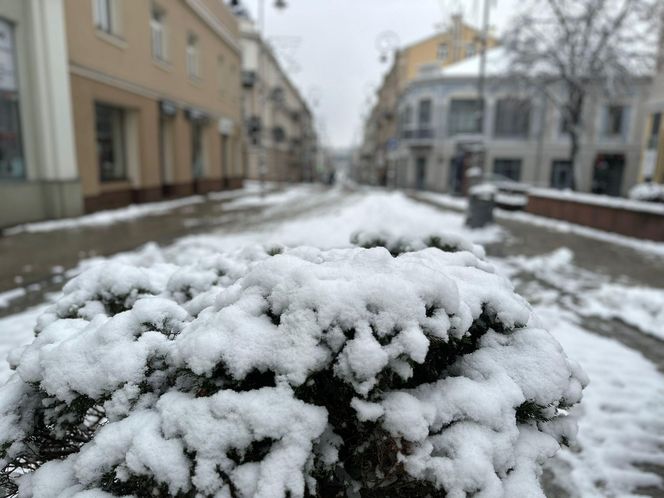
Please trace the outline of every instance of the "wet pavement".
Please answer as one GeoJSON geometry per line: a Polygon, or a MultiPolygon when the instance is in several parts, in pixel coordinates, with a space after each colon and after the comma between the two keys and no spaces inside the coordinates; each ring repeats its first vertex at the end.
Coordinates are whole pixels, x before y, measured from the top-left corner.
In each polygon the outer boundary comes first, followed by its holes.
{"type": "MultiPolygon", "coordinates": [[[[202,202],[189,204],[166,212],[144,216],[103,226],[85,226],[32,233],[26,232],[0,236],[0,293],[19,288],[25,289],[25,295],[9,301],[8,305],[0,308],[0,316],[5,316],[19,312],[31,306],[43,303],[47,294],[58,291],[67,279],[64,274],[75,267],[83,260],[99,256],[107,256],[134,249],[151,242],[164,246],[183,236],[205,233],[219,228],[236,229],[248,226],[264,218],[257,216],[263,208],[249,205],[242,209],[237,209],[231,204],[235,199],[250,197],[259,199],[259,192],[236,191],[230,192],[221,199],[216,196],[204,198],[202,202]]],[[[267,194],[279,191],[272,188],[267,194]]]]}

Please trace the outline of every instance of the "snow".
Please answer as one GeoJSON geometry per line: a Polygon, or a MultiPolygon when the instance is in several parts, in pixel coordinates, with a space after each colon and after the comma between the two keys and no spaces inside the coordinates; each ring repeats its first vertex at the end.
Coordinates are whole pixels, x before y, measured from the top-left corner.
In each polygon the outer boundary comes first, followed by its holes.
{"type": "MultiPolygon", "coordinates": [[[[6,236],[24,233],[35,233],[66,229],[76,229],[90,227],[106,226],[147,216],[161,215],[177,209],[190,207],[204,202],[208,199],[214,201],[231,201],[240,197],[257,192],[260,188],[256,182],[248,182],[244,188],[230,191],[209,193],[205,196],[197,195],[172,200],[130,205],[126,207],[111,210],[107,210],[72,218],[30,223],[15,226],[1,231],[6,236]]],[[[264,188],[273,188],[273,184],[268,184],[264,188]]]]}
{"type": "Polygon", "coordinates": [[[236,199],[230,201],[224,204],[223,211],[269,207],[290,202],[296,201],[301,198],[306,197],[311,195],[311,190],[310,186],[304,185],[303,186],[295,187],[279,192],[260,195],[249,195],[236,199]]]}
{"type": "MultiPolygon", "coordinates": [[[[564,233],[570,233],[595,240],[631,248],[639,252],[664,258],[664,243],[647,240],[639,239],[571,223],[565,221],[548,218],[524,212],[510,212],[498,209],[494,214],[497,219],[511,220],[534,225],[564,233]]],[[[418,192],[417,197],[442,207],[459,211],[467,209],[467,199],[455,197],[446,194],[430,192],[418,192]]]]}
{"type": "MultiPolygon", "coordinates": [[[[592,378],[579,409],[571,410],[580,420],[580,432],[571,449],[561,450],[548,466],[569,498],[632,497],[639,486],[658,485],[660,479],[638,463],[660,465],[664,414],[664,377],[651,362],[633,350],[588,331],[583,310],[593,310],[592,317],[602,320],[618,319],[648,333],[656,331],[664,300],[661,289],[641,288],[628,281],[616,282],[575,266],[573,252],[563,249],[537,257],[490,261],[490,265],[519,283],[520,290],[535,305],[532,326],[542,323],[592,378]]],[[[272,222],[244,231],[187,237],[164,249],[153,245],[111,258],[113,263],[148,268],[149,281],[170,296],[168,306],[158,297],[143,296],[124,286],[125,298],[119,305],[134,305],[129,313],[135,319],[124,322],[107,316],[102,291],[110,287],[76,284],[73,293],[80,293],[82,300],[96,295],[99,303],[87,307],[77,300],[69,300],[84,318],[59,318],[55,320],[96,320],[117,321],[118,329],[134,329],[145,322],[152,333],[143,333],[135,349],[162,345],[163,331],[191,326],[193,316],[202,317],[219,304],[218,291],[235,288],[254,262],[270,259],[263,248],[241,254],[240,248],[257,244],[286,257],[298,245],[314,245],[323,249],[353,251],[350,241],[353,234],[379,233],[393,238],[405,233],[419,242],[434,234],[453,234],[480,243],[495,241],[509,235],[497,228],[470,232],[463,227],[463,215],[443,212],[411,201],[401,194],[378,193],[344,196],[335,191],[320,193],[321,201],[331,208],[309,212],[283,222],[272,222]],[[219,257],[219,252],[234,254],[232,258],[219,257]]],[[[494,449],[481,445],[487,440],[472,410],[499,409],[481,399],[459,397],[443,408],[458,408],[465,419],[441,438],[425,437],[417,453],[409,456],[409,472],[418,473],[434,464],[437,471],[458,477],[457,484],[463,486],[463,479],[486,474],[487,460],[482,458],[494,449]],[[428,450],[463,443],[482,452],[456,454],[467,463],[464,475],[455,472],[454,461],[434,460],[428,450]]],[[[516,445],[520,463],[504,482],[506,496],[537,496],[531,476],[537,474],[535,459],[556,449],[547,435],[521,427],[518,440],[494,438],[492,444],[516,445]]],[[[360,392],[349,402],[358,419],[386,424],[388,409],[403,400],[417,401],[418,409],[412,413],[412,438],[421,438],[431,420],[446,413],[434,411],[443,407],[415,390],[395,390],[388,404],[385,399],[366,399],[360,392]]],[[[56,486],[76,492],[76,476],[68,461],[46,464],[30,483],[37,496],[52,496],[56,486]]],[[[570,231],[664,255],[657,245],[518,212],[518,219],[559,230],[570,231]]],[[[0,354],[29,342],[41,308],[0,320],[3,337],[0,354]]],[[[113,398],[106,403],[107,413],[119,422],[136,402],[138,389],[116,389],[113,398]]],[[[378,351],[370,348],[349,354],[345,371],[363,371],[362,359],[368,355],[377,362],[366,366],[365,377],[355,381],[360,390],[367,374],[381,364],[378,351]]],[[[338,460],[339,437],[325,429],[314,451],[329,466],[338,460]]],[[[248,490],[262,478],[258,466],[246,464],[233,476],[248,490]]],[[[183,396],[167,408],[181,412],[213,410],[183,396]]],[[[538,380],[539,372],[530,375],[524,366],[524,380],[503,379],[500,403],[513,394],[510,387],[531,379],[538,380]]],[[[151,444],[149,438],[121,447],[131,459],[124,459],[135,473],[139,447],[151,444]]],[[[466,376],[470,392],[492,394],[493,376],[483,383],[466,376]]],[[[289,414],[302,430],[312,435],[316,416],[302,420],[300,409],[289,414]]],[[[447,261],[463,267],[476,256],[466,251],[444,255],[447,261]]],[[[397,433],[411,431],[411,424],[390,412],[390,427],[397,433]]],[[[413,338],[396,343],[415,358],[422,350],[413,338]]],[[[119,331],[107,326],[100,338],[105,337],[107,349],[117,337],[125,341],[119,331]]],[[[74,273],[89,270],[106,261],[100,258],[84,262],[74,273]]],[[[387,364],[389,368],[408,376],[409,364],[387,364]]],[[[465,200],[430,194],[431,198],[461,205],[465,200]]],[[[504,455],[495,452],[491,466],[505,464],[504,455]]],[[[492,353],[503,361],[499,343],[491,343],[492,353]]],[[[53,309],[42,322],[45,327],[53,326],[53,309]]],[[[152,464],[141,467],[146,472],[165,472],[152,464]]],[[[130,366],[134,356],[117,360],[120,365],[130,366]]],[[[466,292],[472,295],[483,290],[469,285],[466,292]]],[[[298,297],[297,286],[282,295],[298,297]]],[[[8,378],[8,366],[0,369],[0,378],[8,378]]],[[[174,439],[182,440],[185,429],[173,426],[180,434],[174,439]]],[[[297,448],[307,447],[307,437],[297,442],[297,448]]],[[[315,264],[298,254],[302,265],[315,264]]],[[[183,481],[173,473],[173,486],[183,481]]],[[[500,217],[517,217],[498,210],[500,217]]],[[[245,421],[245,415],[236,415],[237,421],[245,421]]],[[[289,482],[299,482],[296,472],[289,482]]],[[[201,468],[201,480],[209,475],[201,468]]],[[[241,411],[244,400],[235,405],[241,411]]],[[[481,361],[484,368],[491,358],[481,361]]],[[[86,496],[111,496],[98,493],[86,496]]]]}
{"type": "Polygon", "coordinates": [[[8,306],[14,300],[24,296],[26,293],[26,289],[21,287],[17,288],[6,291],[0,293],[0,308],[4,308],[8,306]]]}
{"type": "MultiPolygon", "coordinates": [[[[33,410],[44,410],[58,425],[74,415],[66,411],[84,398],[102,407],[107,421],[79,451],[23,476],[19,495],[37,498],[96,491],[109,472],[122,481],[132,476],[157,482],[170,492],[228,496],[232,486],[238,496],[302,497],[316,486],[313,470],[321,465],[333,474],[337,464],[333,449],[345,427],[330,425],[328,411],[348,402],[351,424],[375,423],[409,448],[398,455],[411,478],[430,482],[456,497],[479,491],[492,498],[518,491],[523,496],[543,496],[538,481],[540,463],[554,454],[561,441],[573,441],[576,423],[561,409],[578,404],[586,377],[549,334],[531,323],[531,310],[506,278],[496,273],[477,246],[461,240],[463,218],[412,203],[400,194],[373,194],[322,217],[303,218],[254,233],[189,237],[163,250],[152,244],[137,252],[89,263],[63,288],[63,294],[37,320],[35,341],[9,355],[17,374],[0,390],[1,442],[10,444],[9,456],[21,455],[25,448],[23,439],[33,428],[33,410]],[[383,247],[353,248],[350,235],[368,227],[414,237],[396,258],[383,247]],[[429,374],[431,350],[473,336],[477,341],[473,349],[450,356],[448,370],[429,374]],[[353,394],[349,400],[324,398],[313,404],[302,399],[302,393],[316,396],[315,375],[340,381],[353,394]],[[541,406],[543,419],[537,423],[517,419],[517,409],[527,401],[541,406]],[[251,390],[242,387],[257,376],[268,377],[251,390]],[[248,457],[258,443],[266,448],[258,459],[248,457]],[[426,241],[442,243],[449,251],[426,247],[426,241]],[[298,247],[304,238],[320,247],[298,247]]],[[[471,233],[476,239],[502,236],[491,230],[471,233]]]]}
{"type": "MultiPolygon", "coordinates": [[[[440,75],[447,78],[476,78],[480,74],[481,58],[481,54],[465,59],[463,61],[452,64],[442,69],[440,75]]],[[[509,67],[509,55],[506,49],[502,47],[495,47],[486,51],[486,74],[490,76],[498,76],[507,74],[509,67]]]]}
{"type": "Polygon", "coordinates": [[[35,233],[66,229],[105,226],[146,216],[162,214],[183,207],[203,203],[206,198],[202,196],[192,196],[174,200],[132,205],[122,208],[111,210],[101,211],[91,214],[73,218],[31,223],[20,225],[3,230],[4,235],[15,235],[21,233],[35,233]]]}
{"type": "Polygon", "coordinates": [[[664,202],[664,185],[650,182],[651,183],[643,183],[635,185],[629,192],[629,198],[637,201],[658,202],[664,202]]]}
{"type": "Polygon", "coordinates": [[[663,486],[661,478],[649,471],[647,465],[664,465],[661,449],[664,440],[664,377],[653,364],[638,353],[613,340],[589,332],[584,326],[584,317],[589,316],[602,319],[620,318],[626,323],[631,315],[637,328],[636,318],[642,320],[640,328],[649,328],[649,334],[661,330],[661,321],[657,323],[654,317],[664,309],[664,289],[649,289],[647,304],[639,303],[643,288],[610,282],[607,277],[574,266],[574,253],[565,247],[551,253],[529,258],[521,257],[496,261],[502,272],[512,276],[534,304],[536,320],[548,326],[550,331],[572,357],[580,363],[593,382],[585,389],[583,403],[574,410],[580,418],[578,441],[572,448],[562,450],[548,466],[556,477],[557,484],[572,498],[632,497],[638,487],[663,486]],[[651,305],[652,316],[639,308],[651,305]],[[615,299],[604,304],[608,292],[615,299]],[[624,292],[624,301],[618,299],[619,292],[624,292]],[[638,297],[630,297],[633,291],[638,297]]]}

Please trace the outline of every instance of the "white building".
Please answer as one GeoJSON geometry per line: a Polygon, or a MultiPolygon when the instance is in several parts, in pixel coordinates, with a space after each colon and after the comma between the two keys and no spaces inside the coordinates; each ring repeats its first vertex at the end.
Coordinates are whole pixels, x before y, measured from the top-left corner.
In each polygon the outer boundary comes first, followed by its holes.
{"type": "MultiPolygon", "coordinates": [[[[494,175],[543,187],[566,188],[572,185],[572,169],[569,160],[570,145],[560,113],[542,92],[525,91],[504,75],[505,61],[503,48],[488,51],[487,76],[485,91],[485,118],[482,123],[478,93],[479,56],[456,64],[432,74],[421,74],[406,90],[400,99],[399,110],[400,127],[399,164],[397,179],[399,186],[454,192],[461,192],[465,169],[469,167],[469,152],[479,149],[485,150],[484,176],[494,175]]],[[[608,98],[600,91],[594,92],[586,102],[584,112],[585,132],[581,142],[576,175],[577,190],[623,196],[638,180],[645,106],[649,88],[649,79],[642,78],[635,81],[623,95],[608,98]]]]}
{"type": "Polygon", "coordinates": [[[0,226],[48,218],[76,215],[82,213],[82,199],[75,154],[63,2],[59,0],[21,0],[0,2],[0,226]]]}

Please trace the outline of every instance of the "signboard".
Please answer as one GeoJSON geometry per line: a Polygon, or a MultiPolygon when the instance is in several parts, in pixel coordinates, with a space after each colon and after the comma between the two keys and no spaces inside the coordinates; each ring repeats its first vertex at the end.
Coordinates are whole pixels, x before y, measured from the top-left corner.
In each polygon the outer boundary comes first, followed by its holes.
{"type": "Polygon", "coordinates": [[[221,117],[223,118],[220,118],[218,123],[218,127],[220,134],[229,136],[233,134],[234,123],[231,119],[225,118],[221,117]]]}
{"type": "Polygon", "coordinates": [[[15,50],[13,36],[13,28],[12,24],[0,18],[0,90],[5,91],[17,91],[16,70],[15,58],[14,56],[15,50]]]}
{"type": "Polygon", "coordinates": [[[656,167],[658,153],[657,149],[649,149],[644,152],[642,167],[642,172],[643,178],[650,178],[654,175],[656,167]]]}

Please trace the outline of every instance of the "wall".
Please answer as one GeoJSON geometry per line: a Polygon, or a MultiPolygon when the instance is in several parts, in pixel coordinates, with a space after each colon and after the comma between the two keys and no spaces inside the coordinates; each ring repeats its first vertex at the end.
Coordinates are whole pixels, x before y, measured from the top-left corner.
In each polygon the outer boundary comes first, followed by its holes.
{"type": "Polygon", "coordinates": [[[89,0],[67,0],[66,7],[72,92],[76,131],[76,145],[87,212],[135,202],[155,201],[163,198],[238,186],[243,173],[242,145],[243,137],[241,102],[239,31],[235,18],[221,2],[210,0],[156,0],[155,4],[165,12],[166,40],[166,56],[164,61],[153,56],[150,25],[151,1],[115,0],[118,22],[112,35],[99,30],[94,25],[93,1],[89,0]],[[127,116],[128,138],[128,178],[124,181],[100,181],[96,155],[95,103],[103,103],[122,108],[127,116]],[[209,117],[204,130],[204,173],[201,179],[194,180],[192,168],[192,124],[184,115],[190,108],[209,117]],[[160,103],[164,99],[175,104],[177,111],[171,122],[169,149],[173,156],[168,174],[162,172],[159,132],[160,103]],[[198,37],[200,75],[193,77],[187,71],[186,49],[189,32],[198,37]],[[222,170],[221,143],[222,133],[228,133],[228,162],[222,170]],[[230,130],[220,131],[220,120],[230,124],[230,130]]]}
{"type": "Polygon", "coordinates": [[[546,193],[530,192],[526,212],[533,214],[561,220],[597,229],[633,237],[658,241],[664,241],[664,207],[645,204],[642,208],[632,202],[622,206],[609,202],[604,203],[600,196],[585,196],[597,198],[586,201],[581,198],[559,196],[546,193]]]}
{"type": "Polygon", "coordinates": [[[14,25],[15,50],[25,177],[21,179],[0,180],[0,227],[42,219],[74,216],[82,213],[82,208],[73,135],[71,105],[67,67],[67,44],[62,0],[22,0],[0,2],[0,16],[14,25]]]}

